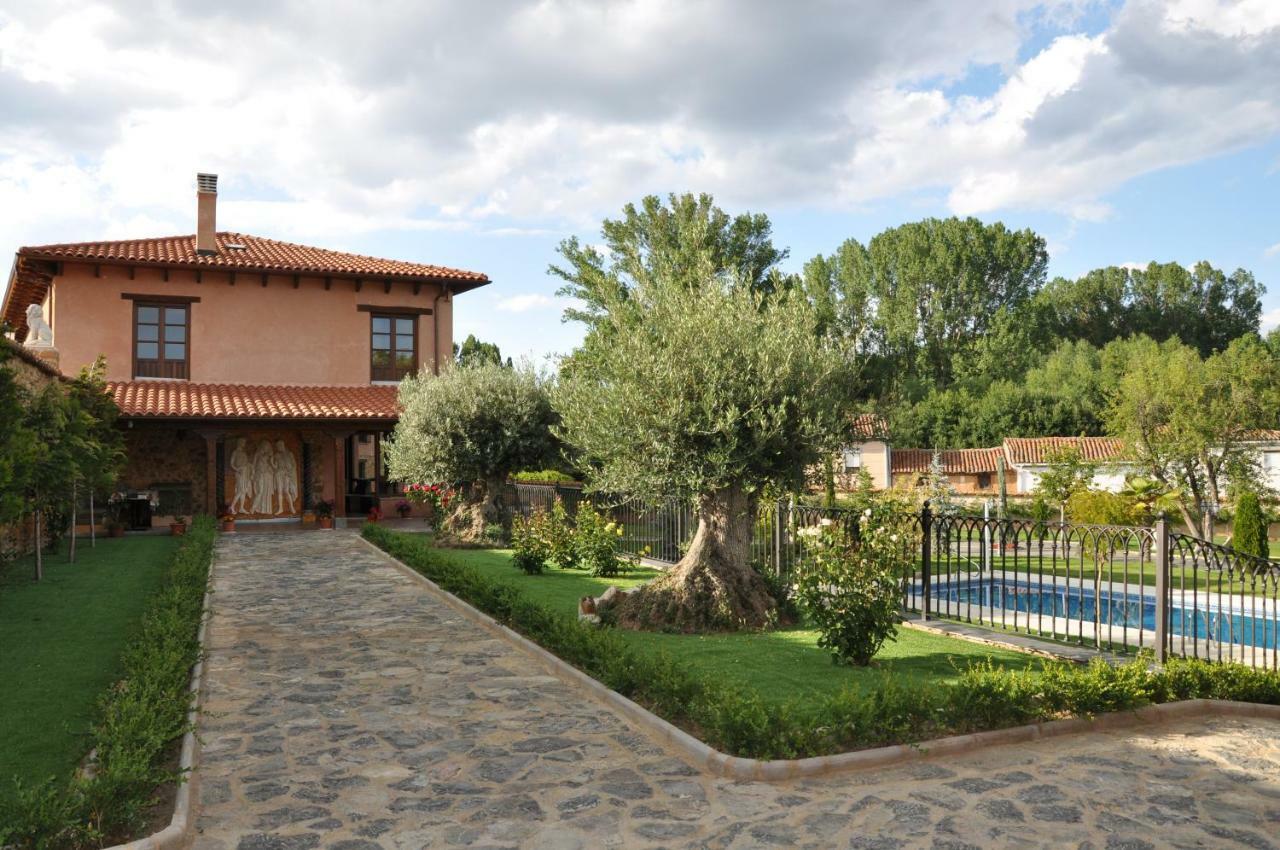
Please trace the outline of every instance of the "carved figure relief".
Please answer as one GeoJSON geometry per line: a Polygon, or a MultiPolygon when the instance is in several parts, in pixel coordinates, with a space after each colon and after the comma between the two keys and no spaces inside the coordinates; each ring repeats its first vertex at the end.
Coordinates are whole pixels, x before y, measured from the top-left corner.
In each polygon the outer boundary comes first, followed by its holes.
{"type": "Polygon", "coordinates": [[[28,306],[26,314],[28,329],[28,334],[23,345],[28,348],[53,348],[53,331],[44,318],[42,304],[34,303],[28,306]]]}
{"type": "Polygon", "coordinates": [[[283,439],[265,435],[260,437],[237,438],[227,461],[229,469],[228,484],[234,495],[229,507],[232,513],[242,516],[274,517],[295,515],[300,512],[299,495],[299,464],[295,450],[283,439]]]}

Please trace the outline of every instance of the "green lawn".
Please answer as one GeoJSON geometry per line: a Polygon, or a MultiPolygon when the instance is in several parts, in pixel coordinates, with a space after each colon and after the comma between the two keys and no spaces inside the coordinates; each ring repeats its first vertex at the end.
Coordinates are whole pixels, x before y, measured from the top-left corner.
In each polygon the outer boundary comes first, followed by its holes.
{"type": "Polygon", "coordinates": [[[119,674],[120,657],[129,636],[143,612],[149,594],[158,587],[179,539],[166,536],[142,536],[100,540],[94,550],[81,540],[75,564],[66,564],[65,551],[45,558],[45,580],[33,582],[30,557],[11,565],[0,578],[0,799],[12,793],[14,776],[28,783],[67,775],[85,755],[87,733],[94,716],[96,701],[119,674]]]}
{"type": "MultiPolygon", "coordinates": [[[[949,681],[970,663],[987,658],[1006,668],[1038,667],[1039,660],[1022,653],[999,650],[968,641],[902,628],[896,641],[885,644],[871,668],[860,669],[832,664],[830,654],[817,646],[818,632],[809,628],[795,627],[768,632],[703,635],[660,634],[628,631],[618,632],[633,646],[644,651],[667,651],[700,672],[755,687],[766,698],[781,700],[813,694],[833,693],[848,687],[867,687],[887,672],[914,681],[949,681]]],[[[519,588],[528,597],[569,617],[577,617],[577,601],[584,595],[599,595],[611,584],[627,587],[646,582],[658,573],[642,567],[616,579],[598,579],[579,571],[551,569],[540,575],[526,576],[511,565],[509,552],[493,550],[460,550],[448,552],[449,556],[503,582],[519,588]]]]}

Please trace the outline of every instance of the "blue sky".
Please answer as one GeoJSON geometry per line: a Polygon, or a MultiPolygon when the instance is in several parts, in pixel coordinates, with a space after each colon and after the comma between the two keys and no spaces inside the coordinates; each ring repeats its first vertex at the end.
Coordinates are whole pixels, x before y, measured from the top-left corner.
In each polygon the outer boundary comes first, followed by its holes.
{"type": "Polygon", "coordinates": [[[220,173],[219,227],[377,255],[483,270],[495,284],[458,299],[455,335],[476,334],[514,355],[540,359],[573,348],[581,331],[561,323],[555,281],[544,274],[559,241],[569,235],[596,243],[601,219],[648,193],[710,191],[726,210],[767,212],[792,270],[850,237],[865,241],[885,228],[927,216],[972,215],[1038,231],[1050,244],[1050,275],[1075,276],[1102,265],[1160,260],[1249,268],[1268,287],[1266,323],[1280,322],[1280,8],[1275,0],[998,0],[969,4],[932,0],[903,4],[705,0],[497,0],[487,4],[334,2],[320,15],[302,1],[273,4],[130,4],[33,3],[0,13],[0,251],[28,244],[192,232],[194,172],[220,173]]]}

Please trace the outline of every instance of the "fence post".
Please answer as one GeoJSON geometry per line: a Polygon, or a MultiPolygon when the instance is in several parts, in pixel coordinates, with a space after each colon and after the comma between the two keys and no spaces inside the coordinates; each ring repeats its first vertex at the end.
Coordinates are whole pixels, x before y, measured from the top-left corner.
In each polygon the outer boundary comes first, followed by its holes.
{"type": "Polygon", "coordinates": [[[929,501],[925,500],[920,512],[920,521],[922,537],[921,547],[922,559],[921,567],[922,591],[921,620],[928,620],[931,612],[931,534],[932,516],[929,501]]]}
{"type": "Polygon", "coordinates": [[[783,571],[781,555],[782,527],[782,509],[783,501],[777,498],[774,505],[774,565],[775,575],[781,579],[783,576],[783,571]]]}
{"type": "Polygon", "coordinates": [[[1157,518],[1154,527],[1154,557],[1156,570],[1155,635],[1156,648],[1155,661],[1161,664],[1166,663],[1168,655],[1169,595],[1171,564],[1171,554],[1169,550],[1169,537],[1167,521],[1162,512],[1157,518]]]}

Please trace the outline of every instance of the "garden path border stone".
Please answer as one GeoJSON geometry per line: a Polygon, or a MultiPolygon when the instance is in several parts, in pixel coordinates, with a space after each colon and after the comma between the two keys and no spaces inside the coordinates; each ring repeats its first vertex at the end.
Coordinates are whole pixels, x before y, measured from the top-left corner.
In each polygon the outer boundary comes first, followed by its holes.
{"type": "Polygon", "coordinates": [[[1262,718],[1280,720],[1280,706],[1198,699],[1146,706],[1135,711],[1110,713],[1091,718],[1074,718],[941,738],[909,745],[897,745],[801,759],[763,760],[737,757],[722,753],[608,687],[444,589],[394,556],[361,536],[359,540],[444,601],[447,605],[541,662],[548,670],[570,684],[583,688],[662,741],[676,747],[696,767],[712,775],[733,779],[772,782],[895,765],[914,760],[956,755],[999,745],[1024,743],[1058,736],[1102,731],[1213,716],[1262,718]]]}

